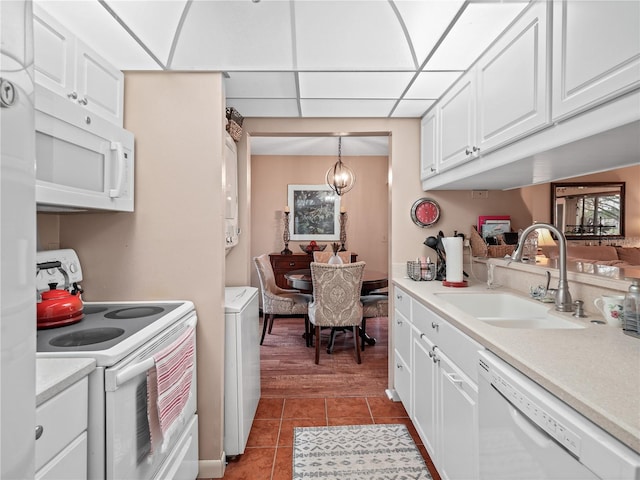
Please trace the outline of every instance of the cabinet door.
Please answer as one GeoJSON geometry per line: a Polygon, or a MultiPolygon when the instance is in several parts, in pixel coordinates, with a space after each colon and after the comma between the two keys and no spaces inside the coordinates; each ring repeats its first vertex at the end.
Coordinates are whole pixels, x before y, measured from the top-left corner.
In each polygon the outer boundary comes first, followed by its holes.
{"type": "Polygon", "coordinates": [[[76,87],[78,94],[78,103],[86,106],[89,110],[118,125],[123,126],[123,101],[124,79],[123,73],[109,64],[105,60],[79,40],[76,40],[76,87]]]}
{"type": "Polygon", "coordinates": [[[440,399],[439,403],[440,445],[441,450],[438,459],[438,470],[443,479],[464,479],[471,480],[479,478],[478,459],[478,420],[477,415],[478,407],[477,400],[478,396],[477,387],[459,370],[453,364],[443,353],[439,352],[439,375],[440,399]]]}
{"type": "Polygon", "coordinates": [[[540,2],[534,4],[502,38],[482,57],[477,66],[477,100],[478,118],[477,125],[479,146],[483,154],[496,147],[514,140],[545,126],[548,122],[548,86],[547,17],[550,3],[540,2]]]}
{"type": "Polygon", "coordinates": [[[405,317],[396,309],[394,313],[393,331],[394,347],[396,351],[407,365],[411,368],[411,357],[410,353],[411,345],[411,325],[407,318],[405,317]]]}
{"type": "Polygon", "coordinates": [[[578,1],[556,0],[554,4],[553,89],[552,105],[553,119],[557,120],[577,112],[597,105],[640,86],[640,1],[578,1]]]}
{"type": "Polygon", "coordinates": [[[421,123],[421,161],[420,176],[422,181],[433,175],[437,174],[437,165],[436,161],[438,156],[437,121],[436,109],[434,109],[424,117],[421,123]]]}
{"type": "Polygon", "coordinates": [[[477,156],[478,150],[475,145],[476,131],[475,124],[476,120],[475,85],[475,70],[471,70],[460,79],[456,84],[441,100],[438,107],[439,111],[440,141],[440,152],[438,164],[439,173],[445,170],[477,156]]]}
{"type": "Polygon", "coordinates": [[[413,404],[412,421],[419,435],[433,460],[437,462],[437,441],[436,406],[436,381],[437,363],[434,362],[432,349],[434,345],[421,333],[414,329],[413,340],[413,374],[412,378],[413,404]]]}
{"type": "Polygon", "coordinates": [[[394,377],[394,383],[395,389],[407,413],[411,416],[412,412],[411,391],[411,370],[403,359],[398,354],[397,349],[394,353],[394,366],[395,370],[394,377]]]}
{"type": "Polygon", "coordinates": [[[36,82],[50,89],[59,95],[70,98],[74,95],[75,57],[75,37],[65,28],[34,4],[34,18],[33,22],[34,34],[34,58],[35,78],[36,82]]]}

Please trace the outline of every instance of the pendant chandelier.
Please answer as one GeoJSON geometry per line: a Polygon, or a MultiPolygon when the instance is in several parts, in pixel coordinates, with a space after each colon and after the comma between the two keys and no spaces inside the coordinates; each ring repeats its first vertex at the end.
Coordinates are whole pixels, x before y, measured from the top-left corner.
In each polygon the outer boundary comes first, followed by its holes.
{"type": "Polygon", "coordinates": [[[330,188],[335,191],[338,196],[348,192],[352,189],[355,183],[355,175],[353,171],[342,162],[341,153],[341,137],[339,137],[338,148],[338,161],[326,172],[326,181],[330,188]]]}

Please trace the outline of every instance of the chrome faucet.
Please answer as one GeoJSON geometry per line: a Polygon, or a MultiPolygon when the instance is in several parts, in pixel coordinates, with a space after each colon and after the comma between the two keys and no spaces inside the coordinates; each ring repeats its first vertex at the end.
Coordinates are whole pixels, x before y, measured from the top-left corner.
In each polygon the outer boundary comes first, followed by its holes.
{"type": "Polygon", "coordinates": [[[572,312],[574,308],[567,279],[567,244],[566,239],[563,233],[553,225],[544,223],[535,223],[525,229],[522,233],[517,247],[511,257],[513,261],[521,261],[523,253],[525,240],[530,233],[539,228],[545,228],[557,236],[559,243],[559,277],[558,286],[555,298],[555,310],[563,312],[572,312]]]}

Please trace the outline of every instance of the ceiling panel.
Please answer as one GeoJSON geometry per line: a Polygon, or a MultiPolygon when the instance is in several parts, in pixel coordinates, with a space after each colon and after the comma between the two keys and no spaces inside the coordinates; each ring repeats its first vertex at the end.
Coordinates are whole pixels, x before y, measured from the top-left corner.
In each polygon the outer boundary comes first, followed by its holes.
{"type": "Polygon", "coordinates": [[[392,117],[404,117],[413,118],[420,117],[430,108],[435,104],[435,100],[400,100],[398,104],[393,112],[392,117]]]}
{"type": "Polygon", "coordinates": [[[249,98],[227,98],[227,106],[236,108],[240,114],[246,117],[299,117],[298,104],[296,99],[271,99],[249,98]]]}
{"type": "Polygon", "coordinates": [[[409,99],[437,99],[461,76],[463,72],[420,72],[414,82],[406,93],[404,98],[409,99]]]}
{"type": "Polygon", "coordinates": [[[411,54],[406,36],[389,2],[372,0],[342,1],[303,1],[295,2],[296,64],[299,70],[415,70],[416,66],[411,54]]]}
{"type": "Polygon", "coordinates": [[[148,1],[136,0],[120,1],[109,0],[105,2],[135,33],[144,44],[166,65],[168,63],[171,47],[183,12],[187,4],[187,0],[176,0],[160,2],[154,2],[153,17],[153,22],[148,22],[148,1]]]}
{"type": "Polygon", "coordinates": [[[192,3],[178,38],[176,49],[171,67],[177,69],[206,69],[247,71],[264,70],[268,71],[292,70],[293,66],[290,5],[287,1],[267,1],[258,3],[237,1],[196,1],[192,3]]]}
{"type": "Polygon", "coordinates": [[[300,94],[301,98],[395,98],[399,97],[414,74],[410,72],[317,72],[309,73],[303,72],[299,74],[300,94]]]}
{"type": "Polygon", "coordinates": [[[464,3],[463,0],[424,0],[422,1],[396,1],[395,5],[399,12],[412,42],[418,65],[421,65],[435,46],[439,39],[446,30],[450,23],[464,3]]]}
{"type": "Polygon", "coordinates": [[[297,92],[295,74],[291,72],[228,72],[229,78],[225,78],[226,97],[265,98],[297,98],[297,92]]]}
{"type": "Polygon", "coordinates": [[[302,116],[307,117],[387,117],[395,104],[395,100],[347,99],[336,100],[334,99],[301,99],[301,104],[302,116]]]}
{"type": "Polygon", "coordinates": [[[455,24],[435,53],[426,64],[425,70],[467,70],[484,51],[526,6],[528,2],[511,2],[507,3],[470,3],[460,18],[455,24]]]}
{"type": "MultiPolygon", "coordinates": [[[[251,155],[287,155],[304,156],[308,155],[337,156],[338,150],[338,136],[288,137],[269,137],[251,136],[251,155]]],[[[389,136],[342,136],[342,155],[347,156],[387,156],[389,151],[389,136]]]]}

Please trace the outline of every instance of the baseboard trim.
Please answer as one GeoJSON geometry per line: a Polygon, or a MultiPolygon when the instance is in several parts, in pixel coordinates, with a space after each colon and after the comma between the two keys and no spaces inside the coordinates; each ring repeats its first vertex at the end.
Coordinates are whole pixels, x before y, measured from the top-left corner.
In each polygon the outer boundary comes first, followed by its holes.
{"type": "Polygon", "coordinates": [[[199,468],[198,479],[202,479],[223,478],[225,470],[226,461],[226,457],[223,451],[222,458],[219,460],[199,460],[198,465],[199,468]]]}

